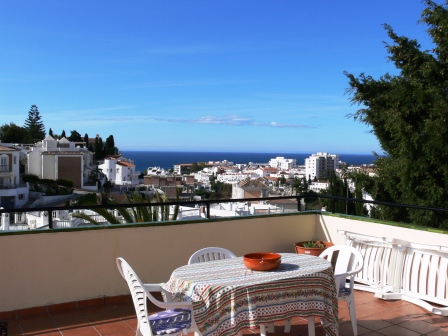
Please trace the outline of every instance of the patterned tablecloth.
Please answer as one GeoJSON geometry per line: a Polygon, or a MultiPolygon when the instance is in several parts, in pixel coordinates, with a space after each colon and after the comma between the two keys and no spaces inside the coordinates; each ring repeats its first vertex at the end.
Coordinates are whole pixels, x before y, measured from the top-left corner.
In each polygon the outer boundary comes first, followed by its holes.
{"type": "Polygon", "coordinates": [[[336,295],[333,271],[331,264],[325,259],[307,255],[286,253],[282,255],[281,265],[277,269],[270,271],[252,271],[245,267],[242,257],[210,262],[198,263],[180,267],[173,272],[169,281],[163,287],[172,294],[173,301],[192,301],[195,321],[204,336],[227,336],[234,335],[243,328],[254,328],[263,323],[281,320],[296,316],[304,317],[315,316],[322,319],[326,333],[334,336],[338,336],[338,300],[336,295]]]}

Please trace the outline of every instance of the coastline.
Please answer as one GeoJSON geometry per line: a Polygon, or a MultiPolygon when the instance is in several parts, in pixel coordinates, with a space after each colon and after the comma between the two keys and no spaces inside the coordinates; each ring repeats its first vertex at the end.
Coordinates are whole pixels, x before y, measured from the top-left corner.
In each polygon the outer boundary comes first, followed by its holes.
{"type": "MultiPolygon", "coordinates": [[[[290,159],[296,159],[298,165],[304,165],[305,159],[313,153],[252,153],[230,152],[181,152],[159,151],[121,151],[121,154],[128,159],[133,160],[136,166],[136,170],[142,172],[149,167],[159,167],[165,169],[171,169],[176,164],[200,162],[218,161],[222,161],[226,160],[235,164],[246,164],[250,162],[254,163],[267,164],[269,160],[278,157],[284,157],[290,159]]],[[[349,165],[353,165],[372,164],[375,158],[373,154],[347,154],[331,153],[334,154],[339,154],[341,161],[345,162],[349,165]]]]}

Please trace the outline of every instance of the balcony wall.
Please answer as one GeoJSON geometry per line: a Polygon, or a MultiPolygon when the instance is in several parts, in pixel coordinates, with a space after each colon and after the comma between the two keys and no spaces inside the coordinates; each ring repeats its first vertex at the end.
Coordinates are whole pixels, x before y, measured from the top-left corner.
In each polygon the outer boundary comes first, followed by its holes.
{"type": "Polygon", "coordinates": [[[336,244],[345,244],[344,237],[337,231],[346,231],[369,236],[400,239],[424,245],[443,246],[448,250],[448,235],[439,230],[434,229],[414,228],[410,225],[395,225],[392,223],[384,224],[367,219],[362,219],[352,216],[326,215],[318,216],[318,223],[316,227],[316,235],[320,237],[324,236],[329,240],[336,244]]]}
{"type": "Polygon", "coordinates": [[[120,276],[115,264],[115,257],[123,257],[132,265],[143,281],[156,283],[168,280],[172,270],[187,263],[188,258],[194,251],[207,246],[223,246],[240,255],[250,252],[261,251],[294,252],[294,241],[310,239],[316,236],[316,227],[319,217],[315,214],[290,214],[273,216],[247,217],[240,219],[222,219],[191,223],[179,222],[175,225],[156,226],[152,225],[142,225],[131,227],[119,227],[72,231],[56,230],[49,232],[40,232],[34,231],[23,234],[0,233],[0,312],[108,296],[114,296],[127,293],[127,288],[120,276]]]}
{"type": "Polygon", "coordinates": [[[344,244],[344,236],[337,232],[342,230],[374,236],[400,238],[425,244],[446,245],[447,235],[380,224],[351,217],[314,213],[289,213],[289,214],[207,220],[192,222],[172,222],[167,225],[155,225],[147,224],[76,230],[30,231],[23,233],[0,233],[0,312],[103,297],[116,296],[128,293],[127,287],[118,272],[115,263],[116,257],[122,256],[131,264],[143,281],[156,283],[167,281],[172,270],[187,263],[188,258],[194,251],[207,246],[220,246],[228,248],[238,255],[258,251],[294,252],[294,242],[316,238],[330,240],[337,244],[344,244]]]}

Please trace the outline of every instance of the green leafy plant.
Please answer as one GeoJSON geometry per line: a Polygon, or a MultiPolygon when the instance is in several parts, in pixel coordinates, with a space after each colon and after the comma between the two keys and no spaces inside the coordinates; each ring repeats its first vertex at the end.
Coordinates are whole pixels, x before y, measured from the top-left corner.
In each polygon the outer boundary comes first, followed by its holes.
{"type": "Polygon", "coordinates": [[[312,240],[303,243],[303,247],[308,248],[324,248],[325,246],[322,241],[318,240],[312,240]]]}
{"type": "MultiPolygon", "coordinates": [[[[139,191],[126,196],[126,200],[131,205],[127,208],[120,207],[116,209],[117,211],[127,224],[155,221],[165,221],[170,220],[170,209],[169,205],[152,205],[150,195],[146,193],[145,198],[139,191]],[[132,206],[132,204],[141,204],[143,203],[147,203],[147,205],[140,205],[132,206]]],[[[120,224],[122,223],[121,219],[114,215],[104,208],[95,208],[90,210],[95,212],[103,217],[111,224],[120,224]]],[[[74,213],[72,217],[81,218],[95,225],[101,225],[91,216],[84,213],[74,213]]],[[[157,203],[163,203],[169,201],[165,194],[161,194],[155,191],[155,195],[157,203]]],[[[117,204],[105,195],[102,195],[101,204],[117,204]]],[[[172,220],[176,220],[179,212],[179,205],[177,204],[174,209],[172,220]]],[[[179,201],[179,193],[176,188],[176,201],[179,201]]]]}

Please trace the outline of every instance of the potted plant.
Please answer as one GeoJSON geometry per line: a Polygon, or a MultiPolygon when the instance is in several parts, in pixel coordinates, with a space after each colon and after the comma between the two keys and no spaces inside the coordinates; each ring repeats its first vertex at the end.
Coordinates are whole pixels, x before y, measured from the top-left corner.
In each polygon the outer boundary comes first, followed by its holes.
{"type": "Polygon", "coordinates": [[[326,248],[335,245],[331,242],[320,240],[311,240],[309,241],[303,241],[295,243],[295,247],[296,253],[302,254],[306,254],[315,256],[319,256],[326,248]]]}

